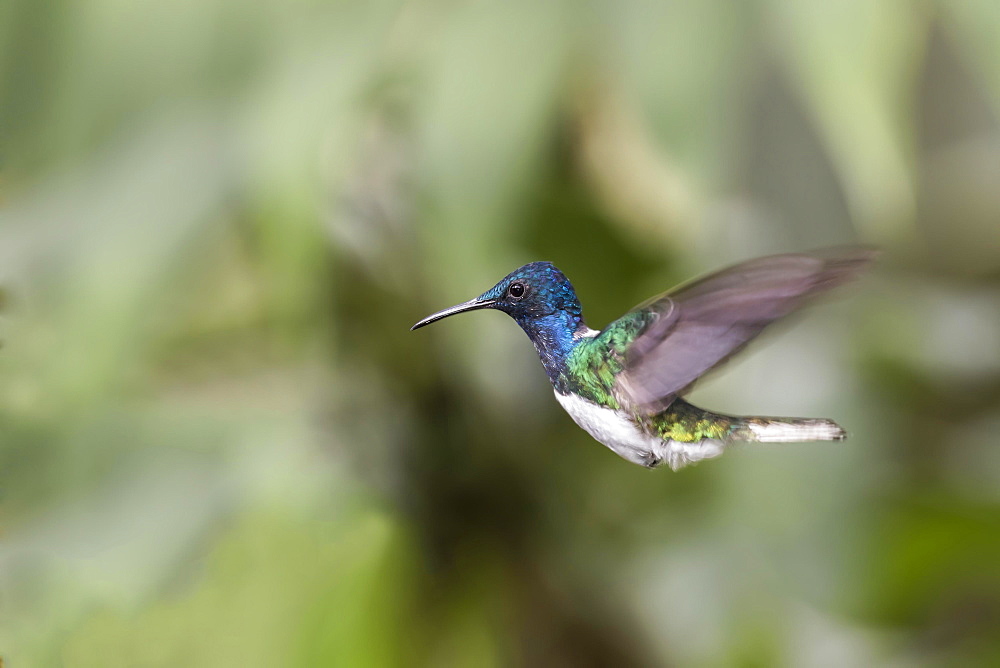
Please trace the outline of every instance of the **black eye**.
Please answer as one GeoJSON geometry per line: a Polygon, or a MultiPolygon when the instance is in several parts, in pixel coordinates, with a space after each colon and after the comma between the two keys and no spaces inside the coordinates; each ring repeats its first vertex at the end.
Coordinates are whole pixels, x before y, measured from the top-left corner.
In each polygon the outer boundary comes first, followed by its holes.
{"type": "Polygon", "coordinates": [[[516,282],[509,286],[508,290],[508,294],[511,298],[516,300],[522,298],[525,293],[525,287],[522,283],[516,282]]]}

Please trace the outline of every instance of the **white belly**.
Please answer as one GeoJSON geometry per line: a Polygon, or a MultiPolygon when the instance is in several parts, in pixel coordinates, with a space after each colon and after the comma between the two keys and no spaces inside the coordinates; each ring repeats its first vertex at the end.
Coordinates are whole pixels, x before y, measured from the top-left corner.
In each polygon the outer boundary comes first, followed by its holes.
{"type": "Polygon", "coordinates": [[[626,415],[619,411],[598,405],[574,394],[563,395],[555,392],[556,399],[577,424],[594,438],[628,461],[645,466],[656,466],[665,460],[674,471],[688,464],[721,455],[725,445],[719,440],[707,439],[694,443],[686,443],[670,440],[664,440],[641,431],[626,415]]]}

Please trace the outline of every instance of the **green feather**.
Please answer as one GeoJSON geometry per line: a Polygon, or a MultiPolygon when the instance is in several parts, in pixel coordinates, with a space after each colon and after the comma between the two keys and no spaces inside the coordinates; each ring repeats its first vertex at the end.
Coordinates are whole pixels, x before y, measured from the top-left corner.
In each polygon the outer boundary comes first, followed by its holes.
{"type": "Polygon", "coordinates": [[[646,327],[653,316],[646,312],[632,312],[615,321],[594,338],[581,341],[568,356],[566,362],[567,370],[565,382],[568,389],[597,404],[618,410],[620,406],[613,392],[615,377],[624,367],[625,353],[629,345],[642,330],[646,327]]]}
{"type": "MultiPolygon", "coordinates": [[[[656,315],[646,310],[632,311],[614,322],[594,338],[581,341],[568,356],[564,381],[567,389],[596,404],[616,410],[622,408],[614,394],[615,378],[624,368],[625,353],[628,347],[656,315]]],[[[648,431],[663,438],[683,442],[697,442],[705,438],[726,440],[743,424],[740,419],[703,410],[677,398],[663,412],[650,416],[635,415],[648,431]]]]}
{"type": "Polygon", "coordinates": [[[742,423],[741,419],[715,413],[694,406],[679,398],[673,401],[664,411],[649,418],[646,421],[651,431],[655,431],[662,439],[670,439],[681,442],[697,442],[703,439],[712,439],[727,440],[742,423]]]}

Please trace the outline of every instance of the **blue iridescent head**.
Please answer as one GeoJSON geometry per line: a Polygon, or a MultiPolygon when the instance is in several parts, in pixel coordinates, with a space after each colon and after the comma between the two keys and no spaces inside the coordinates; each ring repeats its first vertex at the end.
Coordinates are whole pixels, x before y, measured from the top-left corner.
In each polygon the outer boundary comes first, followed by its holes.
{"type": "Polygon", "coordinates": [[[562,272],[549,262],[534,262],[523,266],[512,272],[485,293],[474,299],[436,313],[416,323],[411,329],[416,329],[454,314],[479,309],[490,308],[499,310],[511,315],[533,340],[540,330],[558,326],[573,332],[582,324],[580,303],[571,284],[562,272]]]}

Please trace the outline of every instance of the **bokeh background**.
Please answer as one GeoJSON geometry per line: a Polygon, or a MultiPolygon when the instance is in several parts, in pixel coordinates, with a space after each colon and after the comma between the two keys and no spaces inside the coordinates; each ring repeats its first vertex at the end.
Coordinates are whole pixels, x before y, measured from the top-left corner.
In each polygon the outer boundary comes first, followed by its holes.
{"type": "Polygon", "coordinates": [[[1000,665],[1000,6],[995,0],[758,0],[526,2],[255,0],[6,0],[0,7],[0,653],[10,666],[489,666],[493,665],[916,666],[1000,665]],[[410,333],[417,318],[480,293],[522,262],[551,259],[576,283],[590,324],[598,329],[632,305],[686,278],[752,256],[845,243],[874,243],[886,251],[874,274],[768,337],[695,391],[693,401],[730,412],[831,416],[851,431],[844,444],[746,447],[681,473],[631,466],[589,438],[560,412],[529,342],[502,313],[479,312],[410,333]]]}

